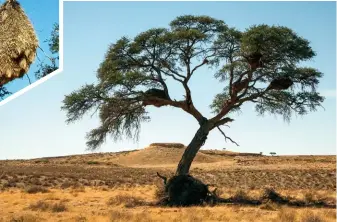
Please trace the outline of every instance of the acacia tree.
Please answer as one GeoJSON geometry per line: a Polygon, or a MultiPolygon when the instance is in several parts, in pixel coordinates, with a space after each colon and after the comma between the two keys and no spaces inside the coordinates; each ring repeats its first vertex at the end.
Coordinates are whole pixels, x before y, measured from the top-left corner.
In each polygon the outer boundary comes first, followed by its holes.
{"type": "Polygon", "coordinates": [[[188,113],[198,121],[199,127],[194,137],[185,150],[176,170],[176,175],[183,175],[188,174],[192,161],[205,142],[210,131],[217,128],[229,139],[219,127],[234,121],[230,114],[239,110],[244,103],[253,102],[256,106],[256,111],[260,114],[269,113],[283,116],[285,120],[289,121],[293,113],[303,115],[310,111],[314,111],[324,100],[315,89],[323,73],[313,68],[300,66],[299,64],[314,57],[315,53],[310,46],[308,41],[287,27],[262,25],[251,26],[243,32],[229,27],[222,21],[206,16],[194,16],[189,15],[177,17],[170,24],[170,28],[155,28],[141,33],[132,39],[123,37],[109,47],[104,60],[100,65],[97,71],[98,84],[88,84],[66,96],[63,102],[62,109],[67,112],[67,122],[70,123],[78,120],[90,110],[98,110],[101,123],[99,127],[90,131],[87,135],[87,144],[89,149],[95,150],[104,142],[108,134],[117,140],[124,135],[130,138],[138,138],[141,122],[150,120],[145,108],[152,105],[156,107],[169,106],[178,108],[188,113]],[[214,117],[206,118],[194,105],[189,82],[203,65],[217,70],[214,75],[222,82],[224,88],[214,99],[210,106],[214,112],[214,117]],[[166,80],[171,79],[183,87],[185,96],[181,99],[173,99],[166,80]]]}

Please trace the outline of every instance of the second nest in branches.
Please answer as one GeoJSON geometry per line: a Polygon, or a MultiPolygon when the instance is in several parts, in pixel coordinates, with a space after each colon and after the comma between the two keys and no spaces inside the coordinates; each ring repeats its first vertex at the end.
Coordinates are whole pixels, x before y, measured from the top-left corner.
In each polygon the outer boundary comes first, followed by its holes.
{"type": "Polygon", "coordinates": [[[149,105],[153,105],[157,107],[163,106],[161,100],[168,100],[169,98],[166,94],[164,90],[154,88],[150,88],[152,89],[148,89],[144,94],[144,98],[143,103],[144,106],[149,105]]]}
{"type": "Polygon", "coordinates": [[[17,78],[21,77],[28,72],[30,65],[34,62],[38,45],[38,40],[34,29],[29,19],[24,12],[19,3],[15,0],[7,0],[4,4],[0,6],[0,86],[1,86],[17,78]]]}
{"type": "Polygon", "coordinates": [[[277,90],[285,90],[289,88],[293,85],[293,81],[288,77],[279,77],[281,78],[277,78],[271,81],[270,86],[269,84],[268,89],[277,90]]]}

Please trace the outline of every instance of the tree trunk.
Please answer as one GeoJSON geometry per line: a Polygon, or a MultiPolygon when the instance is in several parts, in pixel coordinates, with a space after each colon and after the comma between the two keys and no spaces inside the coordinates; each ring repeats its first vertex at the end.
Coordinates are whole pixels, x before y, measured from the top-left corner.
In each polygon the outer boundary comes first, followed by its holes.
{"type": "Polygon", "coordinates": [[[205,122],[206,123],[202,124],[196,133],[194,137],[190,143],[185,150],[183,155],[179,163],[176,171],[176,175],[185,175],[189,173],[190,165],[191,167],[192,162],[200,148],[203,146],[206,140],[210,130],[209,123],[205,122]]]}

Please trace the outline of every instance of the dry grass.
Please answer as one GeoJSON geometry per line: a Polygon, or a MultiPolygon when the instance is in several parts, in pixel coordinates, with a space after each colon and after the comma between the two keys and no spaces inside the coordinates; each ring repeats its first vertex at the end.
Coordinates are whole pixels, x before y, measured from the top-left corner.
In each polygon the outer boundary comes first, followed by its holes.
{"type": "Polygon", "coordinates": [[[309,211],[305,213],[302,217],[302,221],[305,222],[323,222],[325,221],[325,217],[318,213],[315,213],[311,211],[309,211]]]}
{"type": "Polygon", "coordinates": [[[29,209],[33,211],[50,211],[56,213],[63,212],[67,211],[67,207],[66,206],[62,201],[60,202],[54,203],[50,203],[44,200],[40,200],[35,203],[31,203],[28,208],[29,209]]]}
{"type": "MultiPolygon", "coordinates": [[[[15,189],[10,191],[6,191],[0,194],[0,208],[5,210],[3,214],[4,218],[11,218],[11,211],[15,214],[24,214],[37,215],[42,218],[40,221],[55,221],[50,218],[56,218],[56,214],[59,221],[154,221],[226,221],[290,221],[294,216],[297,222],[311,221],[309,219],[317,218],[324,219],[323,221],[335,221],[335,209],[317,208],[294,208],[281,206],[270,203],[272,209],[255,206],[234,206],[228,205],[209,207],[176,208],[162,207],[155,207],[147,204],[155,200],[155,186],[122,187],[103,191],[98,188],[86,188],[86,192],[81,192],[75,198],[72,194],[71,190],[52,189],[49,193],[26,194],[15,189]],[[61,206],[56,204],[66,204],[66,212],[61,206]],[[61,209],[60,212],[53,210],[53,206],[57,206],[56,209],[61,209]],[[28,203],[29,208],[25,207],[28,203]]],[[[251,195],[248,191],[246,195],[251,195]]]]}
{"type": "Polygon", "coordinates": [[[295,222],[296,220],[296,216],[297,216],[295,212],[295,211],[283,208],[278,212],[278,213],[277,217],[275,221],[276,222],[276,221],[281,222],[295,222]]]}
{"type": "Polygon", "coordinates": [[[112,206],[116,206],[123,205],[126,207],[131,208],[129,207],[143,206],[147,204],[144,200],[144,199],[137,197],[129,195],[119,195],[112,197],[108,200],[107,205],[112,206]]]}
{"type": "Polygon", "coordinates": [[[330,211],[325,212],[323,211],[321,212],[308,209],[303,210],[299,213],[294,209],[292,209],[282,208],[278,213],[277,217],[275,218],[275,222],[322,222],[331,221],[336,219],[336,216],[330,211]]]}
{"type": "Polygon", "coordinates": [[[17,216],[13,216],[10,218],[9,219],[10,222],[39,222],[41,219],[39,217],[29,214],[24,214],[26,215],[17,216]]]}
{"type": "MultiPolygon", "coordinates": [[[[164,196],[162,180],[155,176],[157,171],[166,176],[170,176],[174,173],[176,161],[181,156],[175,148],[150,147],[140,151],[136,151],[116,153],[80,155],[68,157],[46,158],[32,160],[0,161],[0,209],[3,209],[1,221],[131,221],[228,221],[290,221],[301,222],[336,221],[336,209],[326,208],[294,208],[266,200],[259,206],[247,205],[224,205],[212,207],[206,206],[202,207],[180,208],[156,207],[151,204],[164,196]],[[50,192],[44,192],[40,190],[46,189],[50,192]],[[161,159],[154,161],[160,155],[161,159]],[[31,188],[33,192],[26,192],[31,188]],[[148,164],[153,160],[153,165],[148,164]]],[[[255,200],[261,200],[266,187],[273,187],[282,198],[291,201],[297,201],[305,203],[317,203],[322,202],[336,205],[336,158],[332,156],[319,156],[315,157],[305,156],[270,157],[260,156],[241,156],[237,153],[231,153],[227,151],[203,151],[193,164],[191,174],[210,184],[214,184],[218,189],[217,193],[224,198],[231,198],[238,201],[255,200]]]]}
{"type": "MultiPolygon", "coordinates": [[[[169,176],[173,174],[175,169],[170,167],[156,167],[144,166],[143,168],[137,167],[119,167],[103,165],[72,164],[70,165],[50,163],[41,165],[28,162],[18,163],[13,161],[0,165],[0,171],[6,171],[5,178],[0,180],[0,187],[7,188],[13,187],[37,185],[48,187],[56,187],[69,188],[74,184],[78,183],[84,186],[106,186],[111,187],[126,184],[132,186],[136,184],[143,185],[149,185],[157,183],[160,180],[155,176],[157,171],[164,175],[169,176]]],[[[229,166],[225,165],[231,160],[225,162],[207,163],[197,163],[193,165],[191,173],[207,183],[214,184],[218,187],[225,188],[231,188],[235,187],[246,190],[249,189],[263,189],[266,185],[271,186],[278,190],[332,190],[336,189],[336,170],[332,164],[333,160],[320,166],[322,163],[317,162],[302,165],[297,168],[291,165],[278,165],[276,162],[272,167],[268,168],[264,165],[257,165],[252,168],[233,164],[229,166]]]]}
{"type": "Polygon", "coordinates": [[[261,205],[260,208],[261,209],[263,210],[276,211],[278,207],[277,204],[271,202],[267,202],[267,203],[261,205]]]}

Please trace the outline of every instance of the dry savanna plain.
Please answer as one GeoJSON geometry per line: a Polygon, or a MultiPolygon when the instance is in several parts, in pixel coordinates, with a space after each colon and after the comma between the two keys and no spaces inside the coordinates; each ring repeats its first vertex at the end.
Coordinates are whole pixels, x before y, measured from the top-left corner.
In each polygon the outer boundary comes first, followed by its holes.
{"type": "Polygon", "coordinates": [[[217,195],[230,201],[226,203],[188,207],[170,207],[158,205],[158,201],[163,195],[163,181],[156,176],[156,172],[169,177],[173,175],[177,164],[184,150],[176,144],[155,144],[140,150],[115,153],[100,153],[59,157],[51,157],[27,160],[0,160],[0,222],[73,221],[135,221],[140,222],[163,221],[230,221],[313,222],[336,221],[336,156],[268,156],[212,150],[203,150],[199,152],[192,165],[191,174],[206,183],[211,185],[210,190],[216,189],[217,195]],[[268,189],[274,191],[274,196],[265,197],[268,189]]]}

